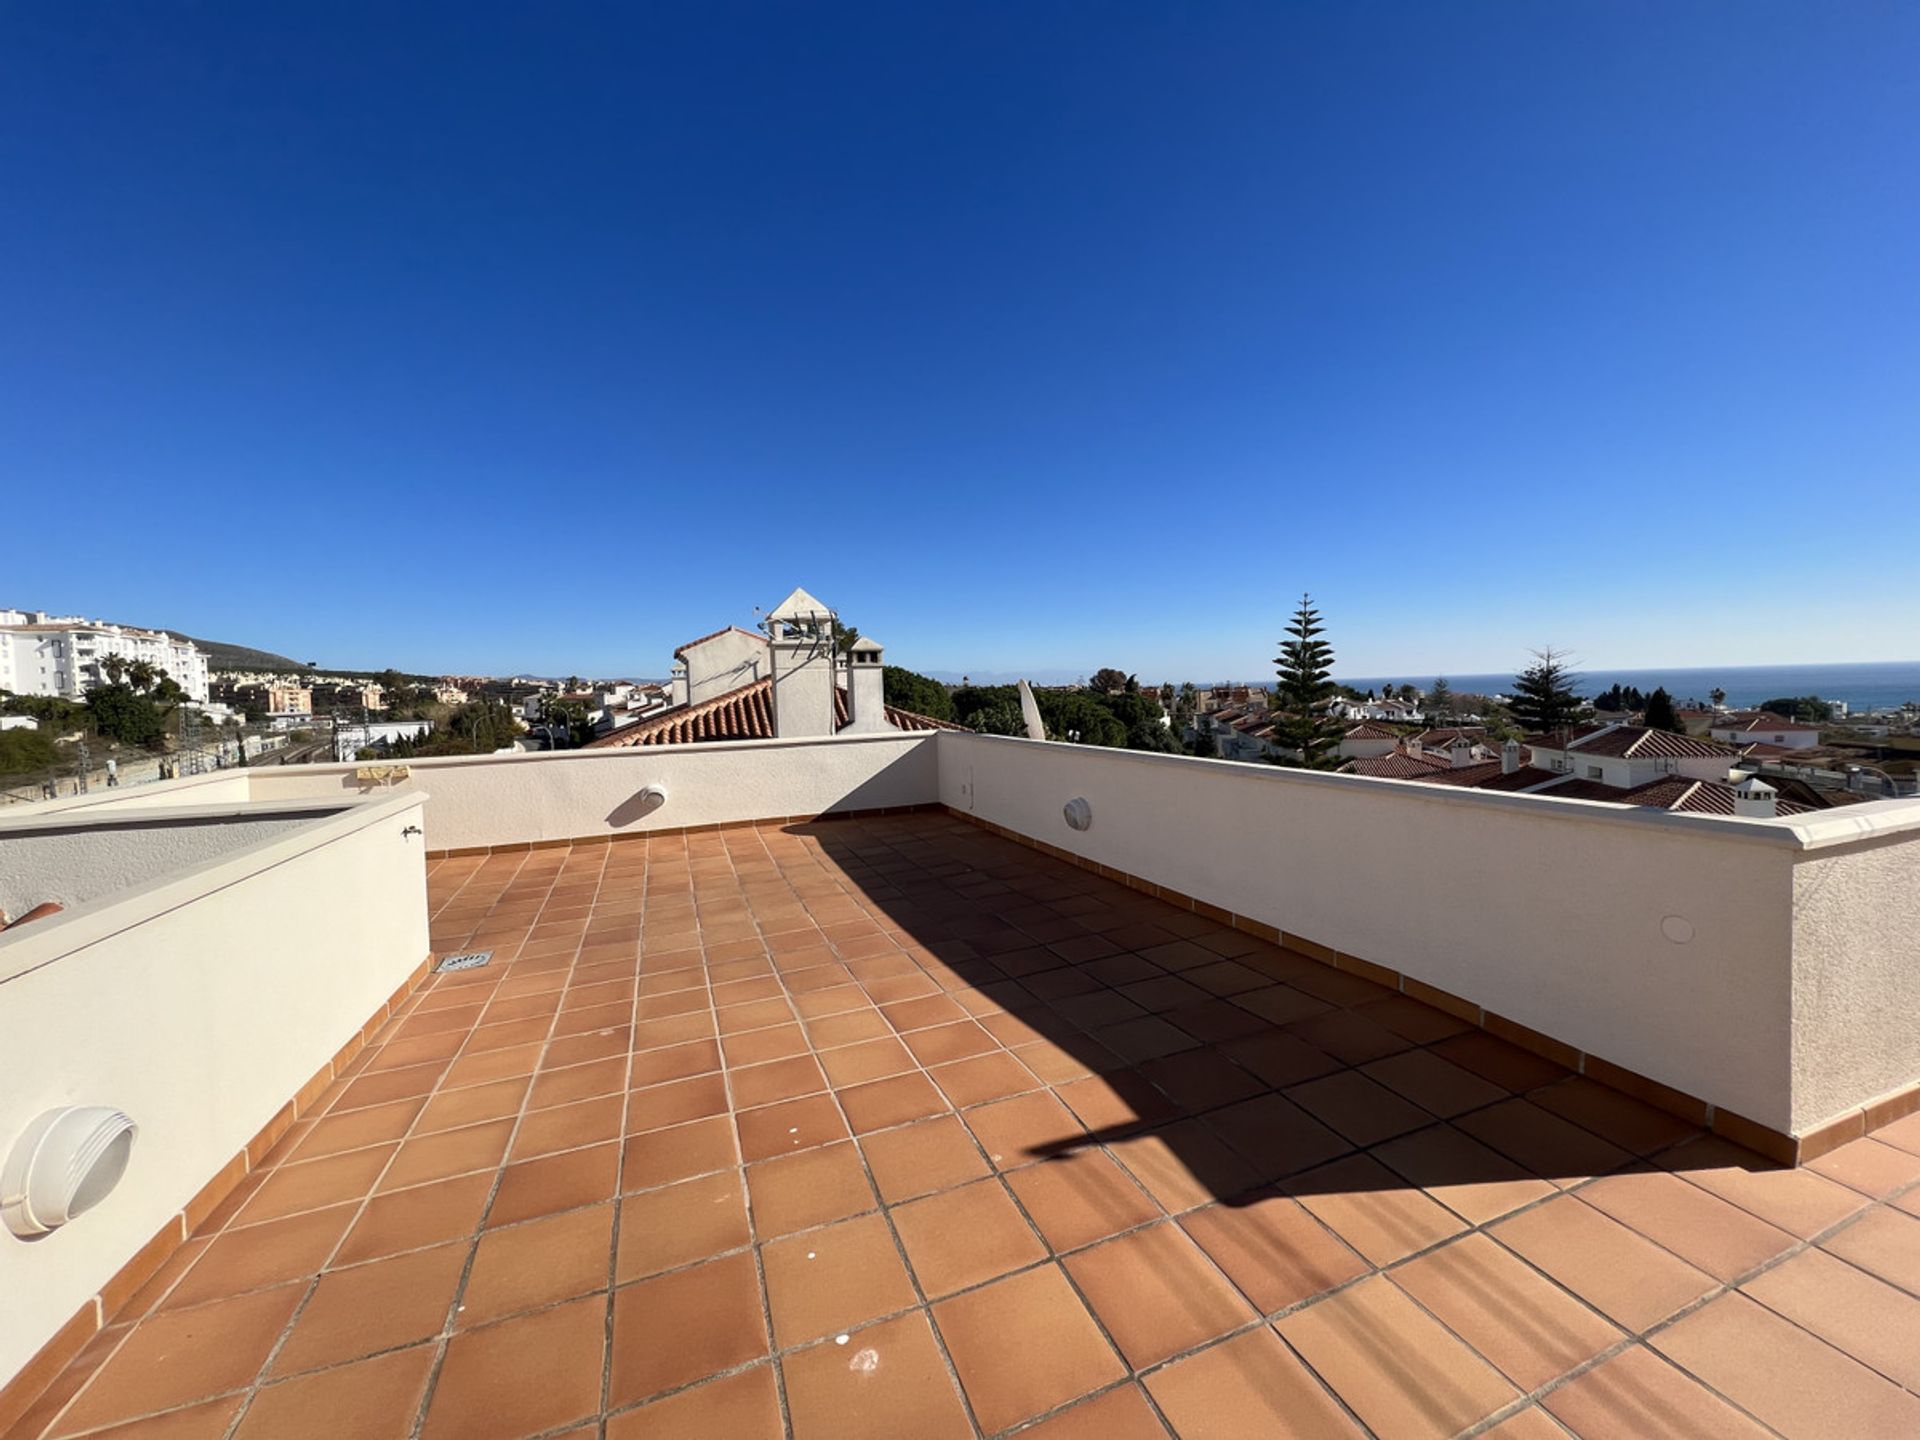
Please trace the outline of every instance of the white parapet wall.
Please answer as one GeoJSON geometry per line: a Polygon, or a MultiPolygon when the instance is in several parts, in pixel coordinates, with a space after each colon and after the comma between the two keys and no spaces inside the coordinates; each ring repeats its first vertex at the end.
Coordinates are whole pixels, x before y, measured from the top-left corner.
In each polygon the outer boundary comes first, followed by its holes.
{"type": "MultiPolygon", "coordinates": [[[[937,734],[926,732],[800,740],[777,740],[430,759],[406,762],[407,778],[395,782],[395,794],[416,788],[431,793],[427,825],[435,851],[611,836],[829,813],[931,804],[939,801],[937,734]]],[[[382,782],[358,779],[363,767],[348,764],[263,768],[251,772],[255,798],[323,798],[372,791],[382,782]]]]}
{"type": "MultiPolygon", "coordinates": [[[[8,1148],[36,1115],[66,1105],[117,1106],[140,1127],[126,1174],[98,1208],[33,1241],[0,1230],[0,1381],[11,1376],[252,1140],[409,977],[428,953],[421,793],[323,807],[283,807],[299,824],[209,816],[210,828],[252,830],[233,845],[185,848],[184,866],[137,884],[101,887],[64,913],[0,934],[0,1149],[8,1148]]],[[[10,817],[0,835],[51,821],[77,827],[61,835],[91,835],[99,864],[110,865],[129,837],[113,835],[100,809],[37,807],[38,822],[10,817]]],[[[136,803],[122,813],[130,834],[149,834],[156,812],[136,803]]]]}
{"type": "Polygon", "coordinates": [[[955,809],[1439,987],[1563,1042],[1783,1132],[1800,1133],[1920,1078],[1920,802],[1852,807],[1831,819],[1740,820],[973,735],[941,735],[941,799],[955,809]],[[1076,797],[1090,804],[1091,828],[1070,829],[1061,808],[1076,797]]]}

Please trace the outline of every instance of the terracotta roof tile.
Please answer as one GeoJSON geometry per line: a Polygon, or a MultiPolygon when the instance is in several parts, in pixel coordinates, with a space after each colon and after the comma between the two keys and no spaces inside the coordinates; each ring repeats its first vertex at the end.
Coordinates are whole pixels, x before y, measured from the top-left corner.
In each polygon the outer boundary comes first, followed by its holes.
{"type": "MultiPolygon", "coordinates": [[[[606,748],[775,738],[771,678],[764,678],[700,703],[668,710],[589,742],[584,748],[606,748]]],[[[965,730],[963,726],[889,706],[884,711],[894,729],[911,732],[935,730],[965,730]]],[[[850,720],[845,690],[835,690],[835,729],[843,728],[850,720]]]]}

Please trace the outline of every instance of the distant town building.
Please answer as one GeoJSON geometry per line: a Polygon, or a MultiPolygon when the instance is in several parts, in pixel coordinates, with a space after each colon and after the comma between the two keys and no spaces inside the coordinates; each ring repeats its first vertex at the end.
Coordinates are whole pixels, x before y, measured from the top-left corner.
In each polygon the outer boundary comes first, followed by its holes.
{"type": "Polygon", "coordinates": [[[1732,744],[1765,744],[1786,749],[1811,749],[1821,744],[1820,727],[1791,720],[1770,712],[1748,711],[1732,713],[1713,719],[1707,732],[1715,739],[1732,744]]]}
{"type": "Polygon", "coordinates": [[[144,662],[167,673],[190,699],[203,703],[209,699],[209,674],[205,656],[193,642],[167,633],[73,616],[58,617],[39,611],[0,609],[0,688],[21,695],[45,695],[80,701],[89,687],[107,682],[104,662],[115,655],[128,664],[144,662]]]}
{"type": "Polygon", "coordinates": [[[590,748],[965,728],[885,704],[883,651],[878,641],[862,636],[844,657],[836,649],[834,612],[802,589],[796,589],[766,617],[766,634],[730,626],[678,647],[667,706],[589,742],[590,748]]]}

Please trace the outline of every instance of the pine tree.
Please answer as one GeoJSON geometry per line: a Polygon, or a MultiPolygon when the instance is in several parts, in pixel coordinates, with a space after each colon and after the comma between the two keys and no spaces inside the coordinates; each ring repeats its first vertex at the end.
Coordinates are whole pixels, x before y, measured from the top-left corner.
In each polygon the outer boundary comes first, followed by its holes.
{"type": "Polygon", "coordinates": [[[1454,700],[1450,685],[1445,677],[1436,677],[1425,703],[1426,718],[1430,724],[1441,724],[1450,723],[1453,714],[1454,700]]]}
{"type": "Polygon", "coordinates": [[[1664,687],[1659,687],[1647,699],[1643,720],[1645,728],[1679,734],[1686,733],[1685,727],[1677,716],[1672,698],[1664,687]]]}
{"type": "Polygon", "coordinates": [[[1569,728],[1579,718],[1582,701],[1573,688],[1573,675],[1567,664],[1568,656],[1549,647],[1533,652],[1535,662],[1517,675],[1509,708],[1516,722],[1528,733],[1544,734],[1569,728]]]}
{"type": "Polygon", "coordinates": [[[1322,707],[1337,691],[1329,675],[1335,650],[1320,637],[1325,629],[1309,595],[1303,595],[1276,660],[1278,676],[1273,698],[1275,746],[1282,752],[1276,763],[1303,769],[1334,770],[1344,762],[1337,749],[1345,728],[1322,707]]]}

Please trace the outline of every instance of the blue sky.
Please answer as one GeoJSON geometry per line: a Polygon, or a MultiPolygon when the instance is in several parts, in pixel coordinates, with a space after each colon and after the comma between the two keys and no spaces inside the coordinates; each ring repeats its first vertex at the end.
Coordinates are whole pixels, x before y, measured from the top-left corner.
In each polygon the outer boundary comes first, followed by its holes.
{"type": "Polygon", "coordinates": [[[1348,674],[1498,671],[1549,641],[1598,666],[1915,658],[1913,501],[1920,484],[1920,8],[1896,5],[1038,4],[1012,5],[7,5],[0,18],[0,482],[9,520],[0,602],[155,623],[347,666],[658,675],[672,646],[807,586],[914,668],[1061,676],[1113,663],[1150,677],[1263,676],[1293,598],[1314,592],[1348,674]]]}

